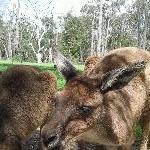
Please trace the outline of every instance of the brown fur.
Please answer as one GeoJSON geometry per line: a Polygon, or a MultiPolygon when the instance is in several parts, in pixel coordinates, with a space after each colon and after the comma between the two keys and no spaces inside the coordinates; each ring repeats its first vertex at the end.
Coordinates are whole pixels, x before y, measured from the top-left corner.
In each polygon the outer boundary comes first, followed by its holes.
{"type": "Polygon", "coordinates": [[[141,120],[143,120],[143,138],[141,148],[141,150],[147,150],[147,138],[149,134],[150,120],[150,109],[149,107],[150,101],[149,97],[150,93],[150,64],[147,65],[145,71],[141,73],[137,76],[132,79],[127,85],[117,90],[110,90],[105,93],[101,93],[98,86],[103,80],[103,76],[113,69],[117,69],[134,63],[142,60],[146,61],[150,61],[150,53],[133,47],[127,47],[114,50],[109,53],[95,65],[88,75],[88,77],[83,75],[81,76],[75,76],[66,83],[65,89],[58,93],[57,98],[57,103],[55,112],[50,122],[45,125],[42,130],[42,134],[43,140],[51,135],[59,135],[63,141],[64,146],[68,141],[74,139],[83,140],[89,142],[93,142],[99,144],[109,145],[116,146],[122,146],[122,149],[130,150],[132,144],[134,140],[134,135],[133,128],[135,124],[141,120]],[[81,110],[86,106],[92,108],[88,112],[88,114],[84,113],[81,110]]]}
{"type": "Polygon", "coordinates": [[[85,64],[84,71],[86,74],[91,71],[89,70],[93,70],[92,69],[96,64],[99,60],[100,62],[101,57],[95,56],[91,56],[87,57],[87,59],[85,60],[85,64]]]}
{"type": "Polygon", "coordinates": [[[52,110],[52,105],[53,101],[53,97],[56,91],[56,78],[53,74],[45,72],[41,72],[38,68],[27,66],[15,66],[5,71],[1,74],[0,81],[0,150],[17,150],[21,149],[21,140],[25,139],[29,134],[39,126],[42,125],[51,112],[52,110]]]}

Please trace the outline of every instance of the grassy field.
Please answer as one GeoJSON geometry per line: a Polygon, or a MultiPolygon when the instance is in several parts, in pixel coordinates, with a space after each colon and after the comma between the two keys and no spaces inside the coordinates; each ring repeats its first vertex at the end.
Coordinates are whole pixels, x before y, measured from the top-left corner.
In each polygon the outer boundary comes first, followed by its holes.
{"type": "MultiPolygon", "coordinates": [[[[10,67],[14,66],[15,65],[28,65],[35,66],[39,68],[43,71],[47,71],[50,72],[50,71],[54,73],[57,77],[57,85],[59,90],[60,90],[64,87],[65,81],[62,76],[57,70],[58,69],[55,69],[53,64],[44,63],[40,64],[34,63],[23,63],[21,64],[17,62],[13,62],[13,63],[10,61],[0,61],[0,71],[3,71],[10,67]]],[[[78,69],[76,70],[82,71],[84,67],[83,65],[76,65],[74,66],[78,69]]]]}

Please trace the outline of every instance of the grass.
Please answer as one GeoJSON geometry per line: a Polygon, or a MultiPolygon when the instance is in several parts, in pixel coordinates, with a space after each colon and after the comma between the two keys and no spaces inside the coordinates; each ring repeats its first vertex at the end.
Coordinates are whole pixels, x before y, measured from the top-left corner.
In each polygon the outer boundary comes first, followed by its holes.
{"type": "Polygon", "coordinates": [[[134,130],[136,142],[139,143],[140,143],[140,142],[142,138],[142,129],[140,125],[138,124],[134,126],[134,130]]]}

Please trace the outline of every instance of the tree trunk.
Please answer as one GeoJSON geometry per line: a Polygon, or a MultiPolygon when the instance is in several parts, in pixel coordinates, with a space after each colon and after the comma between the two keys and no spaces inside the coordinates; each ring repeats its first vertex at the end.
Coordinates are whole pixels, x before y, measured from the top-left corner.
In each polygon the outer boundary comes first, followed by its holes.
{"type": "Polygon", "coordinates": [[[147,36],[146,38],[147,33],[148,21],[148,5],[147,1],[145,1],[145,5],[144,14],[145,19],[144,22],[144,31],[143,35],[144,33],[143,38],[143,43],[142,47],[144,50],[146,46],[147,36]]]}
{"type": "Polygon", "coordinates": [[[4,50],[4,55],[3,58],[4,56],[7,60],[9,58],[8,53],[8,49],[7,49],[5,44],[3,42],[4,50]]]}
{"type": "Polygon", "coordinates": [[[19,52],[18,47],[19,49],[19,14],[20,8],[20,4],[19,0],[17,0],[18,6],[16,12],[16,20],[15,29],[16,29],[14,43],[14,52],[18,54],[19,52]]]}
{"type": "Polygon", "coordinates": [[[92,33],[91,42],[91,47],[90,54],[91,56],[95,55],[95,50],[94,46],[95,42],[94,44],[95,39],[94,41],[95,31],[94,27],[95,23],[95,14],[94,12],[92,23],[92,28],[91,33],[92,31],[91,35],[92,33]]]}
{"type": "Polygon", "coordinates": [[[49,62],[53,62],[52,55],[52,47],[50,47],[49,50],[49,62]]]}
{"type": "Polygon", "coordinates": [[[37,61],[38,63],[42,63],[42,54],[41,53],[37,53],[36,56],[37,57],[37,61]]]}
{"type": "Polygon", "coordinates": [[[59,35],[58,30],[56,33],[55,44],[58,45],[58,39],[59,35]]]}
{"type": "Polygon", "coordinates": [[[81,46],[79,50],[80,54],[80,62],[84,62],[83,57],[83,52],[81,48],[81,46]]]}
{"type": "Polygon", "coordinates": [[[12,59],[12,46],[11,43],[12,45],[11,40],[11,34],[12,36],[11,26],[10,28],[11,24],[9,24],[8,35],[8,58],[11,59],[12,59]]]}
{"type": "Polygon", "coordinates": [[[138,23],[137,27],[138,25],[137,34],[137,44],[140,49],[141,47],[141,37],[140,33],[141,29],[140,31],[141,21],[141,16],[140,18],[141,15],[140,10],[140,6],[138,6],[138,23]]]}
{"type": "Polygon", "coordinates": [[[109,16],[106,21],[106,35],[105,42],[104,51],[105,49],[104,53],[108,52],[107,51],[107,49],[108,45],[107,47],[108,42],[109,32],[110,20],[109,16]]]}
{"type": "Polygon", "coordinates": [[[41,35],[39,34],[40,32],[39,27],[37,32],[38,32],[37,38],[38,44],[38,52],[36,54],[38,63],[41,63],[42,61],[42,51],[44,47],[44,45],[41,49],[41,42],[45,33],[46,33],[46,31],[45,29],[41,35]]]}
{"type": "Polygon", "coordinates": [[[0,50],[0,61],[2,58],[2,52],[0,50]]]}
{"type": "Polygon", "coordinates": [[[17,55],[19,53],[19,49],[18,51],[19,45],[19,31],[18,18],[16,18],[16,28],[15,26],[16,30],[14,42],[14,51],[17,55]]]}
{"type": "Polygon", "coordinates": [[[103,0],[102,0],[98,2],[99,6],[99,16],[98,21],[99,19],[98,28],[98,39],[97,50],[97,54],[100,55],[101,55],[102,51],[101,52],[102,40],[102,12],[103,14],[102,8],[103,4],[103,0]]]}

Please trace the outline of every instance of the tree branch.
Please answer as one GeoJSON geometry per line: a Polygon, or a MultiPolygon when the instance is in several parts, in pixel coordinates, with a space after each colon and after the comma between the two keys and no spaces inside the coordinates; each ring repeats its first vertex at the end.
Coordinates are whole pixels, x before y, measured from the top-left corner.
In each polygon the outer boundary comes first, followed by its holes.
{"type": "Polygon", "coordinates": [[[32,43],[29,43],[29,44],[31,47],[34,53],[37,54],[34,48],[32,43]]]}
{"type": "Polygon", "coordinates": [[[40,43],[43,37],[46,32],[46,30],[44,26],[44,30],[39,39],[39,41],[40,43]]]}

